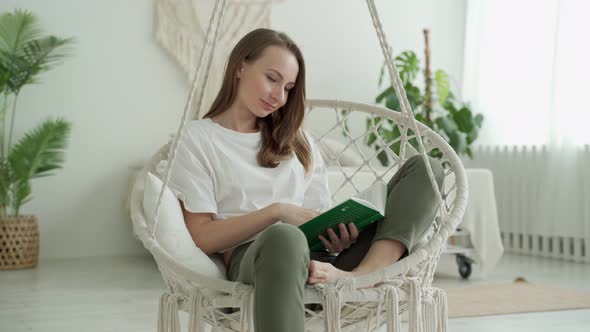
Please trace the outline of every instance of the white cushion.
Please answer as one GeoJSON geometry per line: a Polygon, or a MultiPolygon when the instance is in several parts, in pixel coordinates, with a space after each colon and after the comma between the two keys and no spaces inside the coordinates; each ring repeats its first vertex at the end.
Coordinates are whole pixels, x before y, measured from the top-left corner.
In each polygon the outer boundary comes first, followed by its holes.
{"type": "MultiPolygon", "coordinates": [[[[163,195],[159,215],[159,219],[155,233],[155,236],[159,244],[174,258],[189,268],[204,275],[216,278],[226,279],[225,268],[222,261],[218,255],[208,256],[195,245],[185,225],[183,214],[178,200],[169,188],[166,188],[163,195]]],[[[154,214],[157,201],[162,185],[162,181],[157,177],[146,171],[143,205],[148,228],[152,229],[153,221],[152,219],[154,214]]]]}

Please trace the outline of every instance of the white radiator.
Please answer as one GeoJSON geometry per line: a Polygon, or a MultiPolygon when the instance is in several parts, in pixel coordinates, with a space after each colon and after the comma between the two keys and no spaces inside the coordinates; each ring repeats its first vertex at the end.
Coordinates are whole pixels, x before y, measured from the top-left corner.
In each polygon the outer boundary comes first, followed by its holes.
{"type": "MultiPolygon", "coordinates": [[[[473,161],[467,157],[462,157],[465,167],[489,168],[493,174],[500,229],[505,251],[514,253],[527,254],[590,263],[590,146],[586,145],[567,157],[551,152],[544,146],[509,146],[493,147],[485,146],[475,148],[473,161]]],[[[478,188],[469,188],[472,192],[478,188]]]]}

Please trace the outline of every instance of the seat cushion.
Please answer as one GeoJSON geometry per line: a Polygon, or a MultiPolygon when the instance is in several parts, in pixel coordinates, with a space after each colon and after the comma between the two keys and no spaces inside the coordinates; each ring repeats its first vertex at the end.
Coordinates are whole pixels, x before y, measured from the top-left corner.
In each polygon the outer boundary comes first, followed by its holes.
{"type": "MultiPolygon", "coordinates": [[[[202,250],[196,246],[189,233],[184,221],[184,217],[178,200],[169,188],[165,188],[159,213],[159,219],[155,233],[155,237],[162,248],[163,248],[174,258],[189,268],[204,275],[216,278],[226,279],[225,267],[219,254],[208,256],[202,250]]],[[[146,216],[148,229],[152,229],[153,225],[153,217],[155,210],[157,201],[162,185],[162,181],[150,172],[145,172],[145,183],[143,201],[144,212],[146,216]]]]}

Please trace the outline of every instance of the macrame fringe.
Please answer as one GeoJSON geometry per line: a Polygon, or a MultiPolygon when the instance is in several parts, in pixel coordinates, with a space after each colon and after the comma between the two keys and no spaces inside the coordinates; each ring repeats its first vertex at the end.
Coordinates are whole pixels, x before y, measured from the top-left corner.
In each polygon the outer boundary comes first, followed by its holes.
{"type": "Polygon", "coordinates": [[[204,296],[199,291],[195,291],[195,292],[191,294],[190,300],[189,313],[189,323],[188,332],[205,332],[205,326],[204,317],[205,311],[204,296]]]}
{"type": "Polygon", "coordinates": [[[422,298],[422,290],[419,278],[412,278],[408,280],[410,288],[409,309],[409,332],[423,332],[422,321],[422,304],[421,306],[422,298]]]}
{"type": "Polygon", "coordinates": [[[386,289],[385,300],[386,310],[386,314],[387,332],[397,332],[401,331],[401,318],[399,312],[399,296],[398,292],[396,288],[392,286],[388,286],[386,289]]]}
{"type": "Polygon", "coordinates": [[[437,318],[437,324],[438,332],[448,332],[448,309],[447,296],[445,291],[437,288],[435,291],[435,298],[437,307],[436,311],[438,315],[437,318]]]}
{"type": "Polygon", "coordinates": [[[254,313],[254,292],[250,292],[243,294],[242,299],[240,317],[240,331],[254,331],[254,325],[253,321],[254,313]]]}
{"type": "Polygon", "coordinates": [[[354,291],[355,287],[355,279],[351,278],[344,278],[346,279],[341,279],[332,284],[317,284],[316,287],[322,294],[324,314],[324,331],[331,332],[340,332],[340,323],[342,304],[342,294],[354,291]]]}
{"type": "Polygon", "coordinates": [[[180,326],[178,312],[178,301],[175,296],[168,293],[164,293],[161,297],[160,301],[159,310],[158,328],[158,332],[180,332],[180,326]]]}
{"type": "Polygon", "coordinates": [[[330,332],[340,332],[340,320],[341,300],[341,296],[340,291],[333,287],[328,287],[324,292],[324,304],[325,318],[324,323],[325,331],[330,332]]]}
{"type": "Polygon", "coordinates": [[[437,305],[434,298],[424,301],[422,305],[423,313],[423,328],[424,332],[436,332],[437,319],[437,315],[436,308],[437,310],[437,305]]]}

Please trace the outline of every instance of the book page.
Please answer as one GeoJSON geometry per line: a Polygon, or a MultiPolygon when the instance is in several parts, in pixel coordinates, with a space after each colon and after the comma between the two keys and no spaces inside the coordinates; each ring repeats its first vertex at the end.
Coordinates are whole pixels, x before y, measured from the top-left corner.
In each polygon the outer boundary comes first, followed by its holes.
{"type": "Polygon", "coordinates": [[[387,196],[387,185],[380,180],[372,185],[364,191],[354,196],[352,199],[379,212],[380,214],[384,215],[385,207],[387,196]]]}
{"type": "Polygon", "coordinates": [[[377,211],[381,213],[378,208],[368,201],[365,200],[357,197],[353,197],[350,199],[373,210],[377,211]]]}

